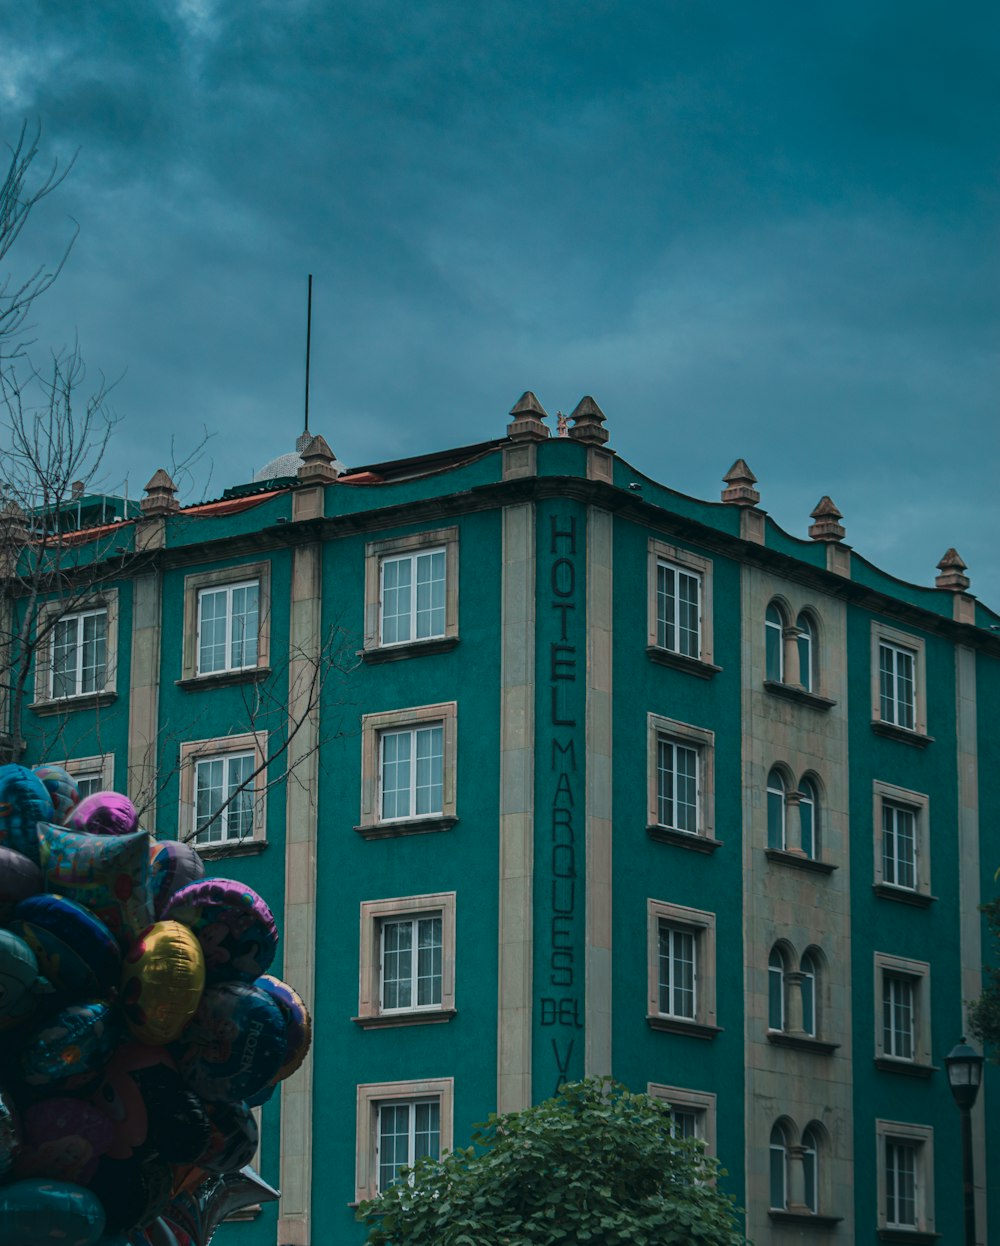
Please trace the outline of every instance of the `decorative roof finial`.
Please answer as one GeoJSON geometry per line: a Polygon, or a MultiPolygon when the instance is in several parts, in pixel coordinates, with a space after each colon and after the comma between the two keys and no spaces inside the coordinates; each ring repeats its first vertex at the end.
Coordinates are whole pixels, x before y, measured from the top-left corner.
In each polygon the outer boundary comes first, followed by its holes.
{"type": "Polygon", "coordinates": [[[573,422],[573,426],[569,428],[568,434],[570,438],[586,444],[602,446],[608,441],[609,435],[604,426],[606,416],[591,395],[586,395],[580,401],[569,417],[573,422]]]}
{"type": "Polygon", "coordinates": [[[760,502],[760,492],[754,488],[757,479],[743,458],[736,460],[723,479],[728,487],[721,492],[722,503],[744,507],[754,507],[760,502]]]}
{"type": "Polygon", "coordinates": [[[526,391],[508,413],[513,417],[507,428],[507,434],[511,439],[520,440],[540,441],[549,438],[549,430],[542,422],[548,415],[532,391],[526,391]]]}
{"type": "Polygon", "coordinates": [[[808,532],[811,539],[826,542],[837,542],[842,541],[846,534],[846,528],[839,522],[843,515],[828,495],[824,495],[811,513],[811,517],[816,521],[809,527],[808,532]]]}
{"type": "Polygon", "coordinates": [[[300,482],[311,484],[317,484],[336,480],[344,471],[343,465],[339,463],[329,445],[320,434],[310,437],[309,443],[300,451],[303,462],[296,474],[300,482]]]}
{"type": "Polygon", "coordinates": [[[140,506],[144,517],[155,517],[180,511],[180,504],[175,497],[177,487],[167,472],[161,468],[156,471],[145,487],[145,496],[141,499],[140,506]]]}
{"type": "Polygon", "coordinates": [[[970,586],[970,579],[965,573],[967,566],[953,547],[948,549],[941,559],[937,566],[941,573],[936,577],[935,582],[936,587],[964,593],[970,586]]]}

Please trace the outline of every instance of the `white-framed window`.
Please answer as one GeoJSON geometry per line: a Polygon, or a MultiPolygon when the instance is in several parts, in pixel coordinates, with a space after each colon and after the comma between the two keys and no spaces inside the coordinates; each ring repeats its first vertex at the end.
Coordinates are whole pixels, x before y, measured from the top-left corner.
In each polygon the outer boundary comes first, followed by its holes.
{"type": "Polygon", "coordinates": [[[807,691],[814,691],[817,682],[816,659],[817,650],[815,642],[815,624],[810,613],[804,611],[797,616],[796,623],[798,634],[796,640],[799,662],[799,678],[801,686],[807,691]]]}
{"type": "Polygon", "coordinates": [[[714,829],[714,733],[708,730],[650,713],[647,720],[649,781],[648,826],[688,835],[712,837],[714,829]]]}
{"type": "Polygon", "coordinates": [[[799,958],[792,947],[783,940],[771,947],[768,960],[768,1030],[774,1033],[785,1033],[816,1038],[820,1031],[820,1006],[824,960],[818,949],[810,945],[799,958]]]}
{"type": "Polygon", "coordinates": [[[68,610],[66,600],[45,602],[39,606],[36,628],[41,639],[36,653],[35,702],[37,706],[80,698],[110,698],[116,691],[118,608],[118,590],[110,589],[82,600],[76,599],[68,610]]]}
{"type": "Polygon", "coordinates": [[[648,1021],[654,1028],[677,1029],[709,1037],[716,1031],[715,914],[651,899],[647,903],[648,955],[648,1021]]]}
{"type": "Polygon", "coordinates": [[[381,649],[388,650],[411,646],[416,649],[436,641],[458,640],[458,527],[448,527],[370,542],[366,546],[366,597],[365,652],[368,656],[381,649]]]}
{"type": "Polygon", "coordinates": [[[452,1149],[454,1084],[452,1077],[428,1080],[365,1084],[357,1086],[356,1172],[355,1203],[371,1198],[401,1179],[401,1169],[412,1166],[422,1156],[440,1157],[452,1149]]]}
{"type": "Polygon", "coordinates": [[[774,1031],[784,1031],[786,1022],[786,953],[777,945],[771,949],[768,962],[768,1028],[774,1031]]]}
{"type": "Polygon", "coordinates": [[[454,822],[456,811],[457,702],[362,715],[362,799],[360,832],[369,836],[410,833],[426,829],[439,829],[454,822]]]}
{"type": "Polygon", "coordinates": [[[768,847],[784,851],[786,847],[786,802],[787,788],[784,776],[778,768],[772,768],[768,774],[766,790],[767,812],[768,847]]]}
{"type": "Polygon", "coordinates": [[[872,722],[892,732],[927,735],[925,699],[926,679],[924,639],[878,622],[872,622],[872,722]]]}
{"type": "Polygon", "coordinates": [[[186,575],[184,582],[184,613],[182,647],[182,682],[204,679],[237,678],[268,670],[270,657],[270,562],[264,561],[186,575]]]}
{"type": "Polygon", "coordinates": [[[650,649],[666,655],[675,655],[680,659],[711,664],[713,659],[712,593],[712,561],[685,549],[649,538],[649,602],[647,643],[650,649]]]}
{"type": "Polygon", "coordinates": [[[240,735],[181,744],[181,821],[178,837],[200,849],[230,849],[263,844],[265,837],[265,803],[266,777],[262,769],[267,753],[267,740],[264,734],[245,733],[240,735]]]}
{"type": "Polygon", "coordinates": [[[816,1037],[818,1030],[818,989],[820,985],[821,961],[813,949],[807,949],[800,960],[800,988],[802,1000],[802,1022],[805,1033],[811,1037],[816,1037]]]}
{"type": "Polygon", "coordinates": [[[815,859],[818,855],[819,809],[819,798],[816,784],[809,776],[803,776],[798,785],[799,793],[798,807],[800,826],[800,834],[802,851],[807,857],[815,859]]]}
{"type": "Polygon", "coordinates": [[[878,1229],[912,1231],[930,1234],[934,1232],[933,1132],[932,1127],[878,1119],[875,1123],[878,1154],[878,1229]]]}
{"type": "Polygon", "coordinates": [[[769,1207],[774,1210],[785,1210],[788,1200],[788,1185],[789,1137],[787,1127],[779,1121],[772,1128],[769,1140],[769,1207]]]}
{"type": "Polygon", "coordinates": [[[257,580],[235,583],[203,588],[198,593],[197,675],[205,675],[256,668],[258,661],[260,602],[260,586],[257,580]]]}
{"type": "Polygon", "coordinates": [[[409,1024],[447,1020],[455,1011],[456,892],[448,892],[361,902],[361,952],[358,1024],[365,1028],[386,1025],[409,1024]]]}
{"type": "Polygon", "coordinates": [[[816,1214],[820,1211],[820,1161],[822,1152],[821,1143],[822,1139],[816,1126],[810,1125],[803,1130],[801,1141],[801,1159],[803,1174],[804,1200],[805,1205],[811,1213],[816,1214]]]}
{"type": "Polygon", "coordinates": [[[793,778],[786,773],[783,766],[774,766],[767,774],[766,789],[767,848],[785,852],[791,851],[811,859],[818,859],[820,843],[820,797],[818,783],[810,774],[803,775],[795,788],[793,778]]]}
{"type": "Polygon", "coordinates": [[[440,815],[443,810],[444,726],[443,721],[379,732],[379,820],[384,822],[396,819],[407,819],[440,815]]]}
{"type": "Polygon", "coordinates": [[[668,1104],[676,1137],[694,1138],[705,1143],[705,1154],[716,1155],[716,1094],[652,1082],[647,1084],[647,1094],[668,1104]]]}
{"type": "Polygon", "coordinates": [[[896,1063],[929,1067],[931,1063],[930,1040],[930,971],[927,963],[875,952],[876,1017],[876,1058],[885,1069],[896,1063]]]}
{"type": "Polygon", "coordinates": [[[79,789],[81,799],[100,791],[114,791],[114,753],[87,757],[68,759],[59,763],[75,781],[79,789]]]}
{"type": "Polygon", "coordinates": [[[773,601],[768,604],[765,614],[765,679],[775,682],[784,682],[784,653],[786,621],[779,605],[773,601]]]}
{"type": "Polygon", "coordinates": [[[875,848],[874,872],[876,888],[883,896],[925,903],[930,897],[930,834],[929,829],[930,803],[927,795],[876,780],[873,785],[873,820],[875,828],[874,844],[875,848]]]}

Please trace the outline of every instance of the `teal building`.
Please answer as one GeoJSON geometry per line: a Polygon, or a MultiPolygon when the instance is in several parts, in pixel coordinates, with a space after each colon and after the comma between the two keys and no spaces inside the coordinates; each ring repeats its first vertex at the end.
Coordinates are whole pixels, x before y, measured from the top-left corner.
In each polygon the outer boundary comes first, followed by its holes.
{"type": "MultiPolygon", "coordinates": [[[[65,760],[84,785],[128,791],[159,835],[194,841],[213,873],[241,879],[264,894],[280,920],[283,976],[309,1001],[316,1039],[306,1064],[263,1109],[259,1169],[284,1197],[220,1231],[222,1246],[339,1246],[364,1240],[353,1209],[416,1157],[466,1143],[473,1122],[547,1098],[563,1080],[604,1073],[670,1101],[678,1127],[719,1157],[757,1245],[960,1241],[962,1190],[960,1122],[941,1059],[964,1033],[966,1002],[981,993],[985,930],[978,906],[996,892],[1000,750],[989,713],[1000,701],[1000,617],[975,600],[960,557],[949,549],[932,588],[901,583],[854,551],[829,497],[815,508],[807,540],[788,535],[763,511],[752,471],[738,459],[717,502],[692,499],[652,480],[613,453],[601,409],[588,397],[555,430],[530,392],[514,407],[504,436],[478,445],[348,471],[317,436],[216,501],[180,509],[165,472],[150,480],[138,517],[124,512],[79,533],[81,572],[35,652],[22,715],[8,722],[8,745],[29,761],[65,760]]],[[[972,1118],[979,1242],[1000,1241],[1000,1081],[989,1068],[972,1118]]],[[[11,581],[2,608],[15,623],[24,603],[11,581]]]]}

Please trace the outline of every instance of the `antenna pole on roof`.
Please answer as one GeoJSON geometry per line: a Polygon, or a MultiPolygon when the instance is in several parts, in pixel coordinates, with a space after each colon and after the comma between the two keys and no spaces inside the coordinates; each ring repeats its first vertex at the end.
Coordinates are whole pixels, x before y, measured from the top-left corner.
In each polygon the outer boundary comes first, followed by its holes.
{"type": "Polygon", "coordinates": [[[305,378],[305,409],[304,432],[309,434],[309,390],[311,343],[311,315],[312,293],[312,274],[308,274],[307,310],[307,332],[305,378]]]}

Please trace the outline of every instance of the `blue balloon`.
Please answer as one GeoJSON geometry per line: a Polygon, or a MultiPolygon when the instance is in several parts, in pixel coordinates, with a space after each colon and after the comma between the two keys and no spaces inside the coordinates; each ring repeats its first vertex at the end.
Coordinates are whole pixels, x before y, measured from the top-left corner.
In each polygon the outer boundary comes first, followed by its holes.
{"type": "Polygon", "coordinates": [[[39,969],[35,955],[28,943],[10,931],[0,929],[0,1028],[26,1019],[34,1011],[35,1001],[31,993],[38,983],[39,969]]]}
{"type": "Polygon", "coordinates": [[[0,843],[5,845],[27,856],[37,864],[40,859],[36,827],[38,822],[50,822],[54,816],[53,802],[41,779],[26,767],[14,764],[0,766],[0,843]]]}
{"type": "Polygon", "coordinates": [[[117,941],[102,921],[83,905],[60,895],[44,894],[27,898],[17,906],[11,928],[29,945],[36,956],[42,973],[57,989],[75,997],[104,995],[117,984],[121,973],[121,955],[117,941]]]}
{"type": "Polygon", "coordinates": [[[68,1006],[46,1021],[34,1027],[22,1044],[20,1060],[21,1072],[25,1084],[30,1087],[58,1086],[68,1090],[78,1089],[88,1085],[108,1061],[122,1035],[123,1023],[120,1016],[110,1003],[101,999],[68,1006]]]}
{"type": "Polygon", "coordinates": [[[82,797],[76,781],[62,766],[46,763],[33,768],[33,772],[43,783],[52,800],[54,811],[54,821],[60,824],[64,824],[82,797]]]}
{"type": "Polygon", "coordinates": [[[194,1017],[180,1037],[170,1048],[177,1061],[178,1070],[189,1087],[204,1100],[236,1102],[257,1094],[272,1080],[284,1060],[285,1020],[276,1001],[264,991],[251,984],[228,982],[206,988],[194,1017]]]}
{"type": "Polygon", "coordinates": [[[5,1246],[39,1246],[46,1243],[57,1243],[61,1246],[95,1246],[104,1231],[105,1215],[100,1200],[87,1189],[70,1183],[40,1179],[25,1179],[0,1188],[0,1241],[5,1246]]]}

